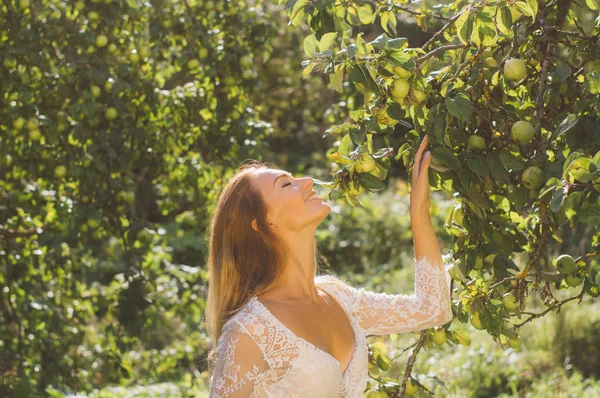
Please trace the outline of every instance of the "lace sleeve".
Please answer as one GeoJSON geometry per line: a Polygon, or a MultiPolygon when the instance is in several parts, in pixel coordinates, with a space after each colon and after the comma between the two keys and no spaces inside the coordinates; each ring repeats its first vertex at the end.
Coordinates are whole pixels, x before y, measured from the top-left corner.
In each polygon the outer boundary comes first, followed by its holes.
{"type": "Polygon", "coordinates": [[[414,294],[410,295],[400,294],[376,293],[363,288],[357,289],[350,286],[346,287],[349,302],[353,312],[366,334],[374,335],[413,332],[448,323],[453,317],[451,306],[450,284],[451,278],[448,271],[450,264],[444,266],[431,262],[425,256],[418,261],[414,258],[415,264],[415,275],[414,294]]]}
{"type": "Polygon", "coordinates": [[[233,322],[232,326],[225,328],[219,340],[217,348],[217,358],[214,372],[211,378],[211,385],[208,398],[222,398],[255,397],[254,389],[255,384],[266,367],[266,362],[259,347],[243,325],[233,322]]]}

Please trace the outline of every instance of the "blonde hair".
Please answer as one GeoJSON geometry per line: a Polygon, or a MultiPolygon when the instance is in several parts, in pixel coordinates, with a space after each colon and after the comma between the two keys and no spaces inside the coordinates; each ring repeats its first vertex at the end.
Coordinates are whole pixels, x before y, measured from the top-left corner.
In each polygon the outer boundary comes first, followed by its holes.
{"type": "MultiPolygon", "coordinates": [[[[205,313],[206,325],[213,344],[208,354],[209,368],[214,370],[217,344],[222,332],[223,325],[253,297],[273,288],[284,270],[288,254],[285,242],[268,227],[267,214],[267,206],[260,192],[251,185],[251,175],[255,170],[273,168],[266,163],[253,160],[240,166],[219,196],[209,229],[208,277],[209,284],[205,313]],[[251,223],[255,218],[258,232],[252,228],[251,223]]],[[[318,279],[319,283],[340,284],[346,283],[331,275],[321,275],[318,279]]],[[[319,263],[315,257],[315,277],[319,270],[319,263]]],[[[317,241],[315,237],[315,253],[317,253],[317,241]]]]}

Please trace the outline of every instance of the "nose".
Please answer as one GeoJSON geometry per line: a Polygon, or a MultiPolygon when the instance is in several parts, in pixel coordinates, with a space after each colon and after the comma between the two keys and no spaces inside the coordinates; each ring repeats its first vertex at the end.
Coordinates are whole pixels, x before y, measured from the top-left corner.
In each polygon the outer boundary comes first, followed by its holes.
{"type": "Polygon", "coordinates": [[[307,178],[307,182],[306,184],[307,188],[311,189],[314,182],[313,178],[309,177],[305,177],[307,178]]]}

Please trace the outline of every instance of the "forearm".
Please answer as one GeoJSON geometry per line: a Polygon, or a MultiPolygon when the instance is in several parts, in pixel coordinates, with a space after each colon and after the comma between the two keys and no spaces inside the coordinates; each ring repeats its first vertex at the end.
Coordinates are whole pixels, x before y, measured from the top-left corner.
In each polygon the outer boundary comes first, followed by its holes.
{"type": "Polygon", "coordinates": [[[434,231],[431,219],[428,213],[427,214],[423,213],[410,214],[413,235],[415,256],[417,261],[424,257],[426,257],[433,263],[439,264],[440,268],[444,266],[440,248],[438,242],[437,237],[434,231]]]}

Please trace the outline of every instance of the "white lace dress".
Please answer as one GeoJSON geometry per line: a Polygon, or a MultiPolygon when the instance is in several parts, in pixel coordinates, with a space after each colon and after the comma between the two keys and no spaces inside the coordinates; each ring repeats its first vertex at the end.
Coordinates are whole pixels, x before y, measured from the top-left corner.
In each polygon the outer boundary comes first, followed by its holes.
{"type": "Polygon", "coordinates": [[[296,335],[275,317],[255,296],[225,324],[217,345],[218,354],[215,370],[212,376],[209,397],[245,397],[360,398],[365,389],[368,378],[368,356],[367,335],[383,335],[397,333],[415,332],[448,322],[452,320],[449,265],[433,264],[424,257],[415,264],[415,290],[413,295],[378,293],[349,286],[337,286],[326,283],[327,276],[322,275],[315,278],[315,284],[335,298],[345,311],[352,325],[355,337],[355,347],[349,364],[344,371],[339,361],[331,355],[296,335]]]}

